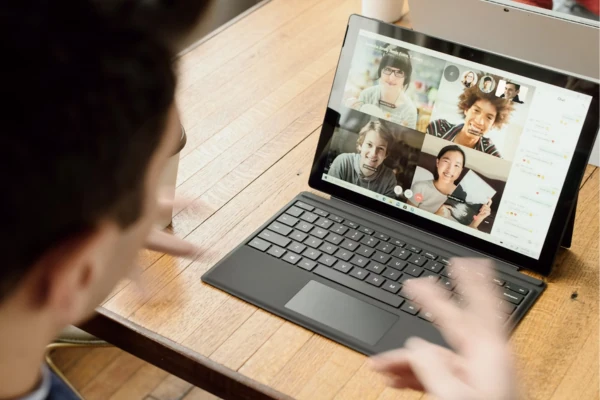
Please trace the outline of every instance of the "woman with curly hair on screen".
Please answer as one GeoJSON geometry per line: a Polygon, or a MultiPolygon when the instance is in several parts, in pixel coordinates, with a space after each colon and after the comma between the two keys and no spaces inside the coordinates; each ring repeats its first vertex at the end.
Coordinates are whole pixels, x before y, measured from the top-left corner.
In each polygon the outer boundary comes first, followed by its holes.
{"type": "Polygon", "coordinates": [[[491,140],[484,136],[492,129],[499,129],[507,123],[514,108],[511,101],[497,96],[493,92],[484,93],[477,85],[464,90],[459,97],[458,106],[459,112],[465,116],[464,123],[454,125],[443,119],[432,121],[427,128],[427,133],[463,146],[470,148],[501,158],[501,154],[491,140]]]}

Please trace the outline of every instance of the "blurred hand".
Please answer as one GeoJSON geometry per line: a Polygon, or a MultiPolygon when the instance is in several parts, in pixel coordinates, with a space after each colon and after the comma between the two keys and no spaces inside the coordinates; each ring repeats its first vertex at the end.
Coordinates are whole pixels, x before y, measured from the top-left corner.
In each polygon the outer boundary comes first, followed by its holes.
{"type": "MultiPolygon", "coordinates": [[[[164,253],[174,256],[189,258],[194,258],[199,254],[199,249],[194,245],[184,240],[154,227],[150,232],[145,245],[146,249],[164,253]]],[[[174,206],[173,198],[174,194],[163,190],[159,192],[158,207],[159,208],[158,215],[170,214],[174,206]]],[[[183,209],[192,202],[188,200],[179,200],[176,205],[183,209]]]]}
{"type": "Polygon", "coordinates": [[[450,350],[417,338],[409,338],[403,348],[380,354],[371,359],[373,369],[388,375],[388,385],[395,388],[407,388],[424,391],[442,400],[518,400],[511,353],[502,323],[495,315],[498,300],[487,292],[481,279],[487,283],[493,273],[491,260],[452,259],[459,283],[465,290],[466,307],[461,309],[441,294],[444,290],[425,280],[406,281],[407,288],[417,293],[417,301],[425,309],[433,313],[435,321],[448,344],[455,350],[450,350]]]}
{"type": "Polygon", "coordinates": [[[449,218],[451,214],[450,210],[451,208],[451,206],[447,205],[442,205],[435,213],[435,214],[445,218],[449,218]]]}

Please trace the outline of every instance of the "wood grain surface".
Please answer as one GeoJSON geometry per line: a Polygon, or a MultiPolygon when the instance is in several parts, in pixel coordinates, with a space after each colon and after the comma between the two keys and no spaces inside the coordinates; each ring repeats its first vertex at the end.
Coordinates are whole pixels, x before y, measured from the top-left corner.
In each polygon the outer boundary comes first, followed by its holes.
{"type": "MultiPolygon", "coordinates": [[[[177,95],[182,120],[188,134],[188,143],[182,152],[177,195],[193,202],[178,210],[173,222],[173,234],[188,239],[205,250],[194,262],[150,252],[141,253],[143,291],[131,282],[122,282],[98,310],[99,316],[89,329],[130,352],[226,399],[243,384],[268,397],[311,399],[420,399],[423,393],[386,389],[382,378],[368,369],[364,356],[202,283],[199,277],[295,195],[308,188],[307,181],[348,17],[360,11],[360,0],[274,0],[184,55],[180,61],[180,83],[177,95]],[[202,365],[196,372],[218,371],[208,380],[188,371],[194,361],[202,365]],[[143,338],[153,345],[135,344],[143,338]]],[[[599,171],[590,165],[581,188],[572,250],[561,252],[554,272],[546,280],[547,290],[515,331],[511,338],[525,399],[598,399],[598,273],[599,171]]]]}

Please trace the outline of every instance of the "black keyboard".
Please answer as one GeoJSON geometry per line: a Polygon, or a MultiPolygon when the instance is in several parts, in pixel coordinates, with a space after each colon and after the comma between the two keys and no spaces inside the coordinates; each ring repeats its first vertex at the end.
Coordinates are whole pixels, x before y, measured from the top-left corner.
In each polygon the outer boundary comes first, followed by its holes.
{"type": "MultiPolygon", "coordinates": [[[[416,295],[402,286],[405,280],[426,277],[446,289],[447,297],[461,306],[465,306],[464,291],[456,282],[451,269],[446,268],[450,265],[450,257],[414,245],[315,207],[299,200],[281,214],[265,229],[247,243],[251,247],[303,269],[430,322],[434,322],[435,316],[421,308],[415,300],[416,295]]],[[[497,278],[484,282],[498,297],[496,316],[503,322],[521,305],[529,290],[514,283],[497,278]]]]}

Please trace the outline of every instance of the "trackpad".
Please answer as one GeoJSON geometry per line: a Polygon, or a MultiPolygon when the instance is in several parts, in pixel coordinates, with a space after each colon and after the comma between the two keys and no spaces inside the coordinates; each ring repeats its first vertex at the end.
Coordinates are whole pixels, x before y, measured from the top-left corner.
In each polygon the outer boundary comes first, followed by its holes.
{"type": "Polygon", "coordinates": [[[397,320],[397,316],[332,288],[315,281],[310,281],[284,306],[289,309],[371,345],[375,345],[397,320]]]}

